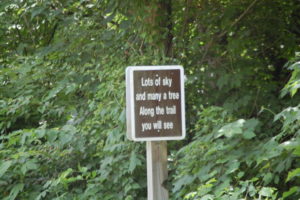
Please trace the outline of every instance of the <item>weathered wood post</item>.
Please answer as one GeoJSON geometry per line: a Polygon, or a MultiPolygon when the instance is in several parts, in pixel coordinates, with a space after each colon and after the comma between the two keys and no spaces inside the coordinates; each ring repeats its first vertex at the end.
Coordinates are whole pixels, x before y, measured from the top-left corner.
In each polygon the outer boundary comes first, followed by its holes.
{"type": "Polygon", "coordinates": [[[168,176],[167,161],[167,142],[165,141],[147,141],[146,145],[147,155],[147,183],[148,189],[147,187],[148,195],[148,200],[168,200],[169,195],[167,190],[163,185],[164,181],[166,181],[168,176]]]}

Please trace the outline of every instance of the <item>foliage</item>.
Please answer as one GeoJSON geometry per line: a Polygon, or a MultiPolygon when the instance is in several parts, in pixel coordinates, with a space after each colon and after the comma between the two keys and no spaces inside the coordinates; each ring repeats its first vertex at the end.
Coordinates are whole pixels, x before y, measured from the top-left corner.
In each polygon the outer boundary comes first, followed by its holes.
{"type": "Polygon", "coordinates": [[[184,66],[186,75],[187,138],[183,141],[169,142],[170,159],[169,188],[171,199],[300,199],[300,161],[300,109],[298,92],[300,81],[300,59],[299,2],[290,0],[240,1],[182,0],[178,1],[162,0],[142,1],[98,0],[27,1],[19,0],[1,0],[0,7],[0,197],[7,200],[20,199],[127,199],[146,199],[145,144],[129,142],[125,137],[125,95],[124,72],[127,65],[149,65],[180,64],[184,66]]]}

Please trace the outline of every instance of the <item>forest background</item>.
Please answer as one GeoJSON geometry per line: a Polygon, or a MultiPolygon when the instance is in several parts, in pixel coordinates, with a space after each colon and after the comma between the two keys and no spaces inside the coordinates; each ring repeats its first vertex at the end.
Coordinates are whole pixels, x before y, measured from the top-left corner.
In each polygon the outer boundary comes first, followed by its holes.
{"type": "Polygon", "coordinates": [[[199,200],[258,199],[300,199],[300,96],[297,92],[300,86],[300,0],[136,0],[0,0],[0,198],[5,200],[24,199],[67,199],[135,200],[146,199],[145,143],[128,142],[125,131],[125,67],[131,65],[183,65],[185,70],[187,136],[185,140],[168,142],[169,156],[169,179],[165,185],[169,190],[171,199],[199,200]]]}

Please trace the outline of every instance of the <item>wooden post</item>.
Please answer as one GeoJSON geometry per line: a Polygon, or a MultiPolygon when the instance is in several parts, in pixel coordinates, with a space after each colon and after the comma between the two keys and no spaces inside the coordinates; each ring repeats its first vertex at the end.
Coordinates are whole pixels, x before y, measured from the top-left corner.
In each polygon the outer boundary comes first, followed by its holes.
{"type": "Polygon", "coordinates": [[[147,157],[147,174],[148,196],[148,200],[168,200],[169,195],[167,189],[163,186],[163,182],[167,179],[168,174],[167,163],[167,142],[165,141],[147,141],[146,145],[147,157]]]}

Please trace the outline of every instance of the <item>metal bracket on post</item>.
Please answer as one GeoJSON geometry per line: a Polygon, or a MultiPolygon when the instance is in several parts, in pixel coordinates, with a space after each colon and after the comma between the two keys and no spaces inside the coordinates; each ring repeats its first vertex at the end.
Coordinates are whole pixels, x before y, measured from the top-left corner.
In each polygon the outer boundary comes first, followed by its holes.
{"type": "Polygon", "coordinates": [[[167,180],[168,175],[167,164],[167,142],[165,141],[147,141],[146,145],[147,157],[147,174],[148,196],[148,200],[168,200],[169,194],[168,196],[168,191],[163,185],[164,181],[167,180]]]}

